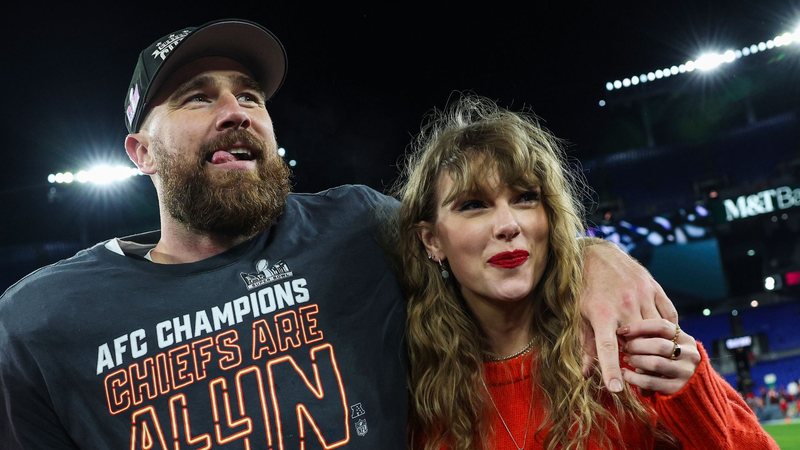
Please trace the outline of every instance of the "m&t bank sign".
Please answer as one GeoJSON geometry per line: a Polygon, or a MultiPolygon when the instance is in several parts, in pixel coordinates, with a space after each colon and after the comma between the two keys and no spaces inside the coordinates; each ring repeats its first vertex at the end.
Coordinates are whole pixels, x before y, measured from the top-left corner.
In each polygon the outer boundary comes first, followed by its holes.
{"type": "Polygon", "coordinates": [[[782,186],[750,194],[743,195],[733,198],[723,199],[721,203],[722,212],[718,210],[717,218],[723,216],[727,222],[738,220],[760,215],[773,213],[800,206],[800,188],[794,188],[787,186],[782,186]]]}

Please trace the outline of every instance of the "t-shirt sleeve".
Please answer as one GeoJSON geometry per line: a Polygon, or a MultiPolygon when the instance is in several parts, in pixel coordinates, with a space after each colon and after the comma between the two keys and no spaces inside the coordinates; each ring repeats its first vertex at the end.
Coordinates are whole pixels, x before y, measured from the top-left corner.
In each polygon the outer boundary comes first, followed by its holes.
{"type": "Polygon", "coordinates": [[[661,421],[681,442],[685,450],[694,449],[708,450],[742,448],[757,450],[766,449],[780,449],[775,441],[764,431],[754,413],[735,389],[716,372],[709,362],[708,356],[703,346],[698,342],[701,360],[694,374],[683,388],[674,394],[669,395],[655,394],[653,398],[654,406],[661,421]]]}
{"type": "Polygon", "coordinates": [[[366,186],[360,185],[353,185],[353,196],[356,201],[361,201],[367,207],[374,217],[380,220],[384,219],[386,215],[391,216],[398,209],[400,204],[399,200],[391,196],[379,192],[366,186]]]}
{"type": "Polygon", "coordinates": [[[349,209],[352,214],[351,219],[361,222],[351,224],[356,227],[362,228],[376,240],[386,254],[396,263],[397,256],[395,253],[397,248],[396,243],[398,226],[397,221],[400,204],[399,200],[389,195],[384,194],[364,185],[344,185],[329,191],[329,195],[340,196],[343,204],[349,209]]]}
{"type": "Polygon", "coordinates": [[[13,301],[24,301],[7,292],[0,299],[0,440],[2,448],[10,450],[35,449],[73,449],[77,448],[66,433],[54,411],[47,387],[36,359],[29,349],[29,344],[35,337],[25,332],[23,313],[13,307],[13,301]]]}

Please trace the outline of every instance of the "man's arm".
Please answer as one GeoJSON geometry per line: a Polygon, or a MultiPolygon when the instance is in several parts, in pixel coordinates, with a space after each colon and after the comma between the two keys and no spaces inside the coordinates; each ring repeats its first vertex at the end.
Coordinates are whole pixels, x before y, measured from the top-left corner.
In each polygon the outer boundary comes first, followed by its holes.
{"type": "Polygon", "coordinates": [[[678,321],[677,311],[661,287],[644,267],[614,244],[603,239],[586,237],[580,240],[584,249],[583,288],[581,299],[581,313],[590,326],[584,326],[584,372],[588,374],[596,360],[600,367],[606,387],[614,393],[622,390],[622,376],[619,363],[619,349],[616,331],[619,326],[641,319],[664,318],[674,323],[678,321]],[[587,345],[594,341],[595,345],[587,345]]]}
{"type": "Polygon", "coordinates": [[[50,397],[47,384],[42,376],[40,363],[29,350],[29,344],[38,339],[19,330],[25,326],[27,312],[12,307],[14,300],[8,292],[0,297],[0,448],[7,450],[42,449],[64,450],[77,448],[68,435],[54,409],[50,397]]]}

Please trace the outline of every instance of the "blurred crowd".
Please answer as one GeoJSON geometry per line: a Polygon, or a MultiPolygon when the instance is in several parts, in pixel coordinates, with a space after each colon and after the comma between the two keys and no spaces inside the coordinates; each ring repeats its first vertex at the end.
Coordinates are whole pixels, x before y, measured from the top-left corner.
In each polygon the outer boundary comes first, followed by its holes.
{"type": "Polygon", "coordinates": [[[786,420],[790,420],[796,417],[800,414],[800,396],[798,391],[800,379],[790,381],[785,385],[777,386],[773,385],[769,386],[763,386],[756,392],[752,392],[745,395],[745,399],[748,404],[756,414],[760,421],[786,420]]]}

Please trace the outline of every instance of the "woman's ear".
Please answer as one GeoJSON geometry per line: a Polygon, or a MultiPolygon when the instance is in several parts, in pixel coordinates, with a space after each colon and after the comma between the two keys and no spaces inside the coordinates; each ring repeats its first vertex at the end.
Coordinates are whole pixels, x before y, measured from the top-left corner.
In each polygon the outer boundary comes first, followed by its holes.
{"type": "Polygon", "coordinates": [[[437,261],[442,261],[446,259],[446,255],[445,255],[438,237],[435,230],[434,224],[426,221],[417,222],[418,232],[418,237],[425,247],[429,257],[437,261]]]}

